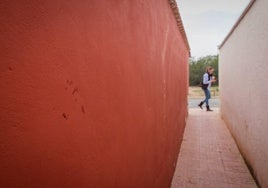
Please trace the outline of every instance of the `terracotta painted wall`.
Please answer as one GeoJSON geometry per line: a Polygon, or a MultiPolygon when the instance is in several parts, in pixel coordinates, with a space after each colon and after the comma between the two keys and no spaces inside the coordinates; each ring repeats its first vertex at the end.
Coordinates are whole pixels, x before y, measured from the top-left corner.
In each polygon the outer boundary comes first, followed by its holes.
{"type": "Polygon", "coordinates": [[[267,108],[268,104],[268,86],[267,88],[268,79],[267,75],[268,71],[268,62],[267,58],[268,46],[268,14],[267,10],[268,4],[268,0],[257,0],[252,6],[243,19],[226,42],[220,49],[219,64],[220,77],[221,109],[222,115],[235,139],[243,155],[250,166],[261,187],[268,187],[268,139],[267,135],[268,131],[268,112],[267,108]]]}
{"type": "Polygon", "coordinates": [[[169,187],[174,170],[184,127],[187,110],[187,67],[188,53],[177,26],[168,1],[164,0],[151,1],[147,0],[123,1],[96,0],[42,1],[29,0],[23,1],[9,1],[5,0],[0,2],[0,40],[0,89],[0,187],[117,187],[148,187],[160,188],[169,187]]]}

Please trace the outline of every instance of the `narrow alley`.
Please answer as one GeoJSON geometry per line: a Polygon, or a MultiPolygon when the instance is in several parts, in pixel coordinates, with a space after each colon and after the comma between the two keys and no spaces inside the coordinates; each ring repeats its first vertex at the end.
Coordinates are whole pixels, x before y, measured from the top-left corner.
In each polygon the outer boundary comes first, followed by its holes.
{"type": "Polygon", "coordinates": [[[181,188],[185,187],[189,188],[193,187],[220,188],[234,187],[253,188],[257,186],[246,165],[229,131],[220,116],[219,109],[214,109],[214,112],[208,113],[204,110],[193,108],[189,110],[189,114],[182,144],[177,163],[176,169],[172,183],[172,188],[181,188]]]}
{"type": "Polygon", "coordinates": [[[0,47],[0,188],[125,188],[236,188],[268,188],[268,108],[268,62],[267,58],[268,46],[268,0],[241,0],[229,1],[165,0],[56,0],[52,1],[20,0],[11,1],[3,0],[0,4],[0,47]],[[205,109],[197,108],[200,103],[206,96],[205,109]],[[213,112],[205,112],[211,108],[213,112]]]}

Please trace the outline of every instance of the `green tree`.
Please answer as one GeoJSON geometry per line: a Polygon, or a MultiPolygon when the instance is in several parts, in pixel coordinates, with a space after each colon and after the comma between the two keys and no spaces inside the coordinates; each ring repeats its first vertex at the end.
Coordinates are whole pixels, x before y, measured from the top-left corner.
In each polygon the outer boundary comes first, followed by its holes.
{"type": "MultiPolygon", "coordinates": [[[[200,83],[202,79],[203,74],[205,73],[207,65],[208,66],[212,66],[215,70],[213,75],[215,76],[217,80],[218,80],[218,55],[211,55],[203,57],[202,57],[196,60],[195,59],[191,59],[189,65],[189,74],[190,72],[189,82],[190,86],[198,86],[200,83]]],[[[217,82],[213,85],[218,85],[218,81],[217,82]]]]}

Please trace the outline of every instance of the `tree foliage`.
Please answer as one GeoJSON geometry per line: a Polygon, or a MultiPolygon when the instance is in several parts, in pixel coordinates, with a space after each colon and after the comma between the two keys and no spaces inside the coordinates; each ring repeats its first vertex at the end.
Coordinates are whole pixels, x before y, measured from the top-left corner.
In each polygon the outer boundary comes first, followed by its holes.
{"type": "MultiPolygon", "coordinates": [[[[198,60],[192,59],[190,60],[189,67],[189,74],[190,72],[189,82],[190,86],[198,86],[200,83],[202,79],[203,74],[205,73],[207,65],[208,66],[212,66],[214,69],[215,70],[213,74],[216,78],[218,80],[218,55],[210,55],[197,59],[198,60]]],[[[218,85],[218,81],[217,82],[216,81],[214,85],[218,85]]]]}

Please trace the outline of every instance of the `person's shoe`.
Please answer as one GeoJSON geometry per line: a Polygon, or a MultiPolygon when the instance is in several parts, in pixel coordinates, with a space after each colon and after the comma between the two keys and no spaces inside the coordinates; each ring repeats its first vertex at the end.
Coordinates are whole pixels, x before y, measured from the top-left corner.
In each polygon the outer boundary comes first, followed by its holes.
{"type": "Polygon", "coordinates": [[[203,109],[202,105],[205,103],[203,101],[199,103],[201,104],[197,105],[202,109],[203,109]]]}
{"type": "Polygon", "coordinates": [[[207,107],[206,105],[207,111],[214,111],[210,109],[209,104],[207,107]]]}

